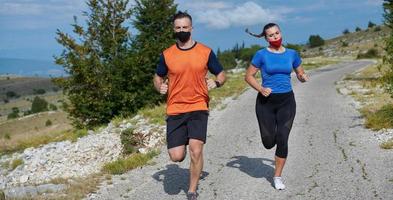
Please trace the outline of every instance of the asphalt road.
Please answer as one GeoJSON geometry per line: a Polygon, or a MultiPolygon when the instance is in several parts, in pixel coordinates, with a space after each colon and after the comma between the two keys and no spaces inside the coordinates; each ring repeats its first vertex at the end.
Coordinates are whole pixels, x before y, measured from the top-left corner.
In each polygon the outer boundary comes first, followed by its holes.
{"type": "MultiPolygon", "coordinates": [[[[294,80],[293,87],[297,104],[297,114],[289,139],[289,153],[287,163],[284,169],[283,176],[287,188],[282,191],[275,190],[272,186],[272,178],[274,167],[273,159],[275,148],[267,150],[262,146],[254,109],[256,96],[256,92],[250,89],[228,104],[224,110],[211,112],[209,120],[208,137],[204,152],[205,158],[205,164],[198,191],[200,195],[199,199],[235,200],[280,199],[393,199],[393,151],[380,149],[371,131],[363,128],[363,120],[358,112],[351,103],[351,98],[337,93],[335,82],[341,79],[345,75],[372,63],[369,61],[352,61],[330,66],[316,70],[310,73],[310,82],[302,84],[294,80]]],[[[114,176],[110,183],[104,182],[96,193],[88,195],[87,199],[186,199],[186,194],[188,187],[188,174],[189,157],[182,163],[178,164],[170,162],[163,146],[163,152],[154,160],[154,164],[140,168],[119,176],[114,176]]]]}

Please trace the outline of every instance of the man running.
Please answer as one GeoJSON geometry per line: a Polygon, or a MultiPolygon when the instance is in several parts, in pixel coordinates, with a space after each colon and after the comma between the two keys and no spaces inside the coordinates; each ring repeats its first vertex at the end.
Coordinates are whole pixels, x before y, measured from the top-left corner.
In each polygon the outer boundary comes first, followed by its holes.
{"type": "Polygon", "coordinates": [[[162,52],[160,59],[154,78],[154,87],[162,94],[168,93],[166,110],[167,116],[167,146],[170,159],[175,162],[179,162],[183,161],[186,155],[186,145],[189,145],[189,151],[191,160],[190,165],[190,176],[189,189],[187,195],[188,199],[197,199],[197,195],[196,191],[198,183],[203,166],[203,147],[206,141],[208,114],[208,105],[209,101],[208,90],[222,86],[225,81],[225,74],[222,67],[213,51],[208,47],[192,39],[192,18],[187,12],[179,12],[173,17],[174,29],[174,34],[178,42],[162,52]],[[209,70],[217,79],[207,79],[206,76],[209,70]]]}

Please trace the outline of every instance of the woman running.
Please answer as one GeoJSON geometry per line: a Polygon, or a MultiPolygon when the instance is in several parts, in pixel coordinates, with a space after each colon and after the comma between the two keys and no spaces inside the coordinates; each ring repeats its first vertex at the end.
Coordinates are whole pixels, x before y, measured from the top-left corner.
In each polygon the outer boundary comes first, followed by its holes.
{"type": "Polygon", "coordinates": [[[292,90],[290,73],[294,70],[299,81],[304,82],[308,81],[308,77],[301,66],[301,59],[298,53],[294,50],[286,48],[282,46],[282,37],[279,25],[272,23],[265,25],[261,34],[256,34],[249,32],[247,28],[246,33],[259,38],[264,37],[269,44],[269,46],[256,52],[247,70],[245,78],[246,82],[258,92],[256,103],[256,111],[262,142],[265,148],[270,149],[276,145],[275,160],[275,168],[273,180],[275,188],[279,190],[285,189],[281,176],[282,172],[288,153],[288,139],[295,115],[296,111],[296,104],[293,91],[292,90]],[[255,76],[260,69],[263,83],[259,84],[255,76]]]}

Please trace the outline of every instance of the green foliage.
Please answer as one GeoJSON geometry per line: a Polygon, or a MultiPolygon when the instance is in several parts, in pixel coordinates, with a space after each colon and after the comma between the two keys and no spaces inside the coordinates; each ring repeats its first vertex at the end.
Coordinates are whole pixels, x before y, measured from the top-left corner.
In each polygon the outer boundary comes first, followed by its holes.
{"type": "Polygon", "coordinates": [[[16,92],[12,91],[7,91],[6,94],[7,97],[10,98],[17,98],[21,95],[18,95],[16,92]]]}
{"type": "Polygon", "coordinates": [[[24,163],[22,159],[16,159],[11,162],[11,166],[10,166],[12,170],[16,169],[16,168],[24,163]]]}
{"type": "Polygon", "coordinates": [[[45,126],[51,126],[52,125],[52,121],[48,119],[45,123],[45,126]]]}
{"type": "Polygon", "coordinates": [[[286,43],[288,44],[284,46],[287,48],[293,49],[299,52],[303,51],[302,50],[302,46],[297,44],[286,43]]]}
{"type": "Polygon", "coordinates": [[[355,30],[357,32],[361,31],[362,29],[360,27],[356,27],[355,30]]]}
{"type": "Polygon", "coordinates": [[[125,130],[121,133],[120,139],[121,137],[121,142],[123,146],[123,153],[125,154],[129,154],[134,153],[138,150],[136,148],[138,144],[138,142],[135,138],[134,134],[134,130],[133,128],[129,128],[125,130]]]}
{"type": "Polygon", "coordinates": [[[219,61],[222,65],[225,70],[231,69],[236,67],[236,59],[240,60],[245,61],[248,63],[250,62],[253,56],[258,50],[262,48],[261,46],[257,45],[253,45],[250,47],[246,48],[244,44],[244,42],[240,47],[237,43],[232,49],[223,51],[224,52],[218,51],[217,53],[217,57],[219,61]]]}
{"type": "Polygon", "coordinates": [[[320,46],[324,45],[325,42],[323,38],[318,35],[311,35],[309,38],[309,45],[311,48],[320,46]]]}
{"type": "Polygon", "coordinates": [[[15,107],[14,108],[13,106],[12,111],[9,115],[8,113],[7,119],[14,119],[19,117],[19,111],[20,113],[19,108],[15,107]]]}
{"type": "MultiPolygon", "coordinates": [[[[370,21],[368,23],[368,28],[371,28],[376,26],[376,24],[370,21]]],[[[384,2],[384,6],[385,8],[385,4],[384,2]]]]}
{"type": "Polygon", "coordinates": [[[382,78],[382,82],[384,87],[387,93],[388,92],[393,98],[393,33],[391,32],[393,27],[393,0],[384,0],[383,6],[384,12],[384,22],[386,26],[390,28],[390,33],[389,37],[385,39],[385,51],[386,53],[383,58],[383,62],[387,69],[382,78]]]}
{"type": "Polygon", "coordinates": [[[365,117],[366,119],[365,126],[374,130],[379,130],[385,128],[393,128],[393,105],[388,104],[388,105],[383,106],[381,109],[375,112],[362,111],[362,113],[365,117]]]}
{"type": "Polygon", "coordinates": [[[45,99],[39,98],[41,97],[36,96],[33,100],[31,108],[30,113],[31,114],[47,111],[48,111],[48,103],[45,99]]]}
{"type": "Polygon", "coordinates": [[[73,25],[75,37],[57,30],[57,40],[65,49],[61,55],[56,58],[56,63],[62,65],[70,76],[66,78],[58,78],[53,80],[68,97],[69,105],[63,107],[70,115],[76,127],[90,127],[109,122],[111,118],[118,115],[127,116],[132,114],[139,108],[150,103],[155,103],[163,98],[155,91],[151,80],[161,52],[174,42],[172,35],[172,16],[177,10],[172,0],[165,0],[161,1],[155,0],[146,0],[136,1],[133,8],[128,8],[128,0],[107,1],[103,0],[88,0],[89,12],[85,12],[87,28],[85,29],[75,21],[73,25]],[[124,26],[131,18],[132,13],[135,13],[132,24],[140,33],[131,39],[128,27],[124,26]]]}
{"type": "Polygon", "coordinates": [[[7,132],[4,136],[5,139],[10,140],[11,138],[10,134],[8,133],[7,132]]]}
{"type": "Polygon", "coordinates": [[[46,92],[46,90],[44,89],[35,89],[33,90],[34,94],[38,94],[39,95],[47,93],[46,92]]]}
{"type": "Polygon", "coordinates": [[[159,151],[154,150],[146,154],[135,154],[125,158],[122,158],[116,161],[106,164],[103,166],[103,170],[105,173],[114,174],[122,174],[130,170],[144,165],[148,163],[148,161],[155,157],[155,156],[159,154],[159,151]]]}
{"type": "Polygon", "coordinates": [[[343,32],[344,36],[345,35],[350,33],[349,29],[345,29],[343,32]]]}
{"type": "Polygon", "coordinates": [[[343,41],[341,41],[342,48],[343,47],[348,47],[349,46],[347,42],[343,41]]]}
{"type": "MultiPolygon", "coordinates": [[[[128,105],[128,109],[127,112],[135,112],[140,108],[150,104],[155,104],[159,101],[163,101],[165,97],[156,92],[153,84],[152,79],[159,60],[161,52],[175,43],[173,36],[173,17],[176,12],[176,6],[173,0],[137,0],[134,10],[134,15],[133,26],[137,29],[139,33],[134,39],[130,53],[132,54],[131,59],[132,64],[129,68],[130,73],[126,73],[124,79],[124,87],[128,87],[130,92],[129,95],[124,97],[124,103],[128,105]]],[[[121,115],[125,116],[130,115],[124,111],[121,115]]]]}
{"type": "Polygon", "coordinates": [[[56,105],[52,104],[49,104],[49,109],[55,111],[58,109],[56,105]]]}
{"type": "Polygon", "coordinates": [[[357,59],[370,58],[378,58],[379,56],[377,49],[372,48],[370,49],[366,52],[364,53],[360,53],[357,55],[357,59]]]}
{"type": "Polygon", "coordinates": [[[112,116],[118,114],[120,106],[118,102],[121,97],[118,92],[114,92],[121,86],[116,85],[118,81],[122,79],[121,74],[126,73],[127,50],[130,41],[128,28],[122,26],[131,15],[131,11],[127,9],[127,0],[108,1],[102,0],[91,0],[87,1],[89,12],[83,12],[87,18],[85,28],[78,24],[76,17],[74,17],[73,31],[76,36],[75,38],[58,30],[56,40],[65,48],[60,56],[56,57],[56,63],[63,66],[70,76],[66,78],[57,78],[53,80],[63,91],[67,95],[70,105],[65,109],[70,115],[74,123],[77,127],[92,126],[107,122],[112,116]]]}
{"type": "Polygon", "coordinates": [[[382,30],[380,26],[376,26],[374,30],[376,32],[381,31],[382,30]]]}

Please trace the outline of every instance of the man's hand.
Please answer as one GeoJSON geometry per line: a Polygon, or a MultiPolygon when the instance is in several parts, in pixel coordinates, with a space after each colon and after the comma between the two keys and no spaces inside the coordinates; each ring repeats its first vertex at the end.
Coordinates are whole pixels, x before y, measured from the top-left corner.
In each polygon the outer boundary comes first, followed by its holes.
{"type": "Polygon", "coordinates": [[[308,75],[305,73],[301,73],[303,74],[297,74],[297,77],[300,82],[307,82],[309,79],[308,75]]]}
{"type": "Polygon", "coordinates": [[[166,81],[161,84],[159,90],[160,94],[164,95],[165,94],[167,93],[168,89],[168,83],[167,85],[168,82],[168,78],[166,81]]]}
{"type": "Polygon", "coordinates": [[[216,88],[217,86],[216,82],[212,79],[206,79],[208,90],[210,90],[216,88]]]}

